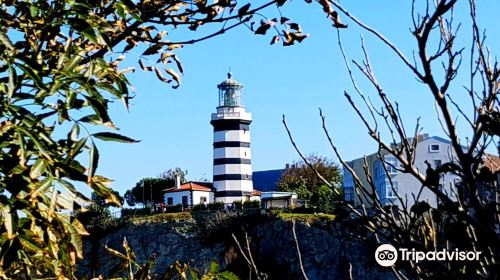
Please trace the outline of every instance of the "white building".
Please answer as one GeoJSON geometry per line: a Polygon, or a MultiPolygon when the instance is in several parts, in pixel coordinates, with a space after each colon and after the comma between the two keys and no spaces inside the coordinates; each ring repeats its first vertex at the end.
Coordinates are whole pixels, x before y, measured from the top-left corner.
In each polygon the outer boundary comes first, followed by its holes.
{"type": "MultiPolygon", "coordinates": [[[[383,163],[379,158],[378,153],[366,156],[368,168],[371,173],[377,193],[383,204],[389,205],[390,204],[400,206],[400,202],[397,198],[397,194],[406,202],[409,209],[415,202],[414,197],[418,197],[418,201],[425,201],[435,208],[439,204],[439,200],[436,195],[426,187],[420,192],[422,185],[413,175],[399,171],[395,167],[401,166],[393,155],[382,153],[389,174],[386,174],[383,163]],[[393,183],[393,187],[390,186],[389,175],[393,183]]],[[[447,162],[452,162],[456,160],[456,156],[452,147],[450,141],[436,136],[429,137],[426,133],[418,136],[418,141],[415,153],[415,161],[414,166],[421,172],[425,174],[428,162],[433,169],[447,162]]],[[[349,171],[344,168],[343,177],[345,199],[353,203],[355,207],[359,207],[363,202],[368,208],[369,204],[355,195],[353,178],[349,171]]],[[[447,194],[452,200],[456,200],[456,187],[459,177],[450,173],[442,174],[439,183],[439,188],[447,194]]],[[[364,157],[347,162],[360,179],[365,189],[370,190],[371,188],[368,183],[363,167],[365,161],[364,157]]]]}
{"type": "Polygon", "coordinates": [[[213,167],[213,186],[216,190],[215,195],[215,201],[228,204],[238,200],[243,201],[252,199],[253,193],[252,173],[250,139],[250,132],[249,127],[252,120],[251,113],[247,112],[243,106],[241,100],[241,95],[243,86],[232,78],[232,74],[228,72],[228,78],[217,86],[219,90],[219,104],[217,108],[217,112],[212,114],[211,119],[211,123],[214,129],[213,148],[213,154],[214,158],[213,167]]]}
{"type": "Polygon", "coordinates": [[[293,192],[284,192],[272,191],[270,192],[263,192],[261,193],[261,197],[262,205],[264,209],[277,208],[287,208],[291,206],[296,206],[297,194],[293,192]]]}
{"type": "Polygon", "coordinates": [[[188,182],[181,185],[176,179],[176,186],[172,188],[165,190],[164,203],[169,206],[177,205],[182,204],[185,208],[200,204],[204,204],[213,203],[214,199],[214,191],[210,183],[202,182],[188,182]]]}

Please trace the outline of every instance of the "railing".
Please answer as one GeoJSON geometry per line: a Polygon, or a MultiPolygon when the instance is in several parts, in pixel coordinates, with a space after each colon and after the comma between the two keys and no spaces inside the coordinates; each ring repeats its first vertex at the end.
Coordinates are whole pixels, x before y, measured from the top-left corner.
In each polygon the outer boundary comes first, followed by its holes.
{"type": "Polygon", "coordinates": [[[216,113],[212,114],[212,119],[219,118],[238,118],[240,117],[240,113],[238,112],[226,112],[224,113],[216,113]]]}

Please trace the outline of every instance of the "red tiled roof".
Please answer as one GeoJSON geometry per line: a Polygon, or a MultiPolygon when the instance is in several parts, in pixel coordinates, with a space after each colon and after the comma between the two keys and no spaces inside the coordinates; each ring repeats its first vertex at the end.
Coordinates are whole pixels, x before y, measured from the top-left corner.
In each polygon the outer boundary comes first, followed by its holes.
{"type": "Polygon", "coordinates": [[[206,191],[208,192],[213,191],[210,187],[201,185],[201,184],[196,183],[192,182],[189,182],[182,185],[178,188],[175,188],[175,187],[164,190],[164,192],[169,193],[173,192],[188,191],[206,191]]]}
{"type": "Polygon", "coordinates": [[[255,190],[253,190],[252,195],[253,196],[261,196],[261,191],[255,190]]]}
{"type": "Polygon", "coordinates": [[[485,166],[494,174],[500,172],[500,158],[497,156],[489,154],[485,154],[484,161],[484,166],[485,166]]]}

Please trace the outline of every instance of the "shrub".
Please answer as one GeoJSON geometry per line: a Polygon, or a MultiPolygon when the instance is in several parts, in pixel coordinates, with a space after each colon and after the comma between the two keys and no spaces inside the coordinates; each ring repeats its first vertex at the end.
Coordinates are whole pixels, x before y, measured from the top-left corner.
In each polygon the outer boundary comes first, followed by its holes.
{"type": "Polygon", "coordinates": [[[149,215],[150,213],[150,209],[148,208],[122,208],[121,211],[121,215],[122,217],[133,216],[142,216],[149,215]]]}
{"type": "Polygon", "coordinates": [[[292,209],[292,213],[305,214],[312,214],[316,212],[316,208],[314,207],[307,207],[301,206],[303,207],[297,207],[292,209]]]}
{"type": "Polygon", "coordinates": [[[335,215],[329,214],[307,214],[287,213],[279,213],[277,217],[283,220],[294,220],[304,222],[310,224],[312,224],[320,222],[325,222],[332,221],[336,218],[335,215]]]}
{"type": "Polygon", "coordinates": [[[211,203],[207,205],[207,208],[210,210],[215,211],[219,210],[223,210],[225,206],[223,202],[214,202],[216,203],[211,203]]]}
{"type": "Polygon", "coordinates": [[[268,211],[269,212],[271,217],[276,217],[280,215],[281,213],[285,213],[286,212],[285,209],[279,208],[272,208],[268,209],[268,211]]]}
{"type": "Polygon", "coordinates": [[[252,200],[254,201],[246,201],[243,203],[243,207],[246,209],[256,209],[261,208],[261,204],[260,201],[256,200],[252,200]]]}
{"type": "Polygon", "coordinates": [[[198,204],[194,206],[193,205],[192,212],[203,212],[207,211],[207,206],[204,204],[198,204]]]}
{"type": "Polygon", "coordinates": [[[180,204],[176,204],[178,205],[173,205],[165,206],[164,208],[164,212],[167,213],[171,213],[182,212],[184,210],[182,205],[180,204]]]}
{"type": "Polygon", "coordinates": [[[235,208],[235,209],[239,210],[243,209],[243,205],[241,200],[236,200],[238,201],[234,201],[233,204],[235,208]]]}
{"type": "Polygon", "coordinates": [[[193,218],[191,213],[189,212],[178,212],[174,213],[167,213],[157,214],[145,216],[139,216],[131,219],[129,220],[135,223],[135,224],[148,223],[154,223],[175,222],[189,220],[193,218]]]}

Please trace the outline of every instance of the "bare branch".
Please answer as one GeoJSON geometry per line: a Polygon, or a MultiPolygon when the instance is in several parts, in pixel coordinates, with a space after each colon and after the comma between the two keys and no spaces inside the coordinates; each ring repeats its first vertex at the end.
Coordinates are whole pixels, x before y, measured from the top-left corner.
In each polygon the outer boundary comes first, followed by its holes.
{"type": "Polygon", "coordinates": [[[310,279],[308,278],[303,266],[302,258],[299,244],[296,233],[295,226],[295,220],[292,220],[292,231],[295,244],[297,252],[298,260],[299,262],[299,266],[301,270],[302,276],[303,276],[305,280],[306,280],[310,279]]]}
{"type": "Polygon", "coordinates": [[[332,184],[332,183],[325,179],[318,171],[307,159],[301,152],[295,142],[287,125],[285,115],[283,115],[282,123],[284,125],[290,140],[293,146],[301,158],[307,165],[310,169],[311,168],[319,179],[334,191],[336,190],[337,194],[340,194],[332,184]]]}
{"type": "Polygon", "coordinates": [[[377,37],[393,50],[402,61],[406,65],[412,70],[412,72],[422,80],[425,78],[420,73],[417,68],[409,62],[409,61],[401,51],[391,42],[380,33],[374,29],[367,25],[362,22],[358,19],[352,15],[337,2],[333,0],[328,1],[348,17],[361,27],[371,33],[377,37]]]}

